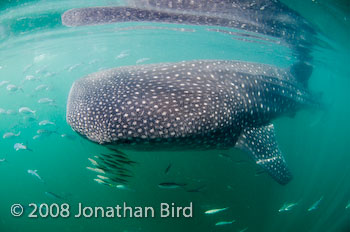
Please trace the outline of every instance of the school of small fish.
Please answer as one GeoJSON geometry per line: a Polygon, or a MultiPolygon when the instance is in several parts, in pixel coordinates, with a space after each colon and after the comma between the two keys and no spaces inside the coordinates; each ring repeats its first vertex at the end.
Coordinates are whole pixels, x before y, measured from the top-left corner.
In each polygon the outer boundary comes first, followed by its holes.
{"type": "MultiPolygon", "coordinates": [[[[45,83],[47,78],[55,75],[56,73],[48,72],[44,66],[37,70],[34,70],[35,64],[33,63],[25,67],[23,71],[23,79],[18,83],[14,83],[10,80],[0,80],[0,90],[3,94],[7,94],[11,98],[17,95],[22,98],[28,98],[34,103],[27,106],[25,102],[19,105],[16,109],[14,105],[10,109],[0,106],[0,120],[5,119],[10,119],[15,126],[10,126],[7,131],[2,131],[2,139],[12,143],[12,147],[14,152],[31,154],[36,153],[32,143],[33,142],[25,138],[30,138],[27,128],[38,127],[36,134],[32,135],[32,139],[35,140],[48,137],[54,134],[61,139],[76,140],[77,136],[67,131],[58,132],[58,128],[54,119],[47,115],[46,105],[49,106],[56,106],[55,98],[44,96],[47,95],[55,95],[49,83],[45,83]],[[37,100],[31,100],[32,98],[37,98],[37,100]]],[[[33,169],[29,169],[25,172],[36,181],[42,183],[46,186],[46,182],[39,170],[33,169]]],[[[68,199],[68,195],[60,194],[51,191],[47,191],[43,193],[50,199],[63,201],[68,199]]],[[[0,154],[0,167],[5,168],[12,164],[10,154],[0,154]]],[[[68,71],[71,71],[80,65],[72,65],[68,71]]],[[[117,186],[118,189],[128,189],[128,186],[117,186]]],[[[26,207],[23,208],[26,212],[26,207]]]]}

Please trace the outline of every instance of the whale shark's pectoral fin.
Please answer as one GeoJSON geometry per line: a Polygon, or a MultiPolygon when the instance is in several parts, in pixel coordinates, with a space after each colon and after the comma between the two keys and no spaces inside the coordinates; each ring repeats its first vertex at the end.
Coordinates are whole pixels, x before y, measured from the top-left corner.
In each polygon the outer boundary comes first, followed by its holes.
{"type": "Polygon", "coordinates": [[[278,146],[275,136],[274,126],[271,124],[263,126],[257,127],[247,128],[243,130],[241,135],[237,142],[236,147],[245,151],[249,153],[257,164],[261,166],[271,176],[279,183],[283,185],[287,184],[292,178],[292,176],[288,168],[284,158],[278,146]]]}

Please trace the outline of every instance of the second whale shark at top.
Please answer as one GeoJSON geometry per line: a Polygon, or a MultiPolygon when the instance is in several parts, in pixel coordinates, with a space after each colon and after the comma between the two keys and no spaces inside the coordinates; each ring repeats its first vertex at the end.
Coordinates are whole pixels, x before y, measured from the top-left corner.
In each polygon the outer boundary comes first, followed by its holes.
{"type": "Polygon", "coordinates": [[[254,33],[256,34],[252,36],[263,35],[272,36],[279,39],[291,48],[294,54],[299,61],[308,63],[312,60],[311,53],[312,46],[317,43],[317,30],[314,29],[311,24],[295,11],[289,8],[278,0],[255,0],[251,1],[247,0],[131,0],[126,2],[125,6],[94,7],[73,9],[66,11],[62,16],[62,23],[67,26],[76,26],[91,25],[124,22],[162,22],[167,23],[215,26],[237,29],[254,33]]]}

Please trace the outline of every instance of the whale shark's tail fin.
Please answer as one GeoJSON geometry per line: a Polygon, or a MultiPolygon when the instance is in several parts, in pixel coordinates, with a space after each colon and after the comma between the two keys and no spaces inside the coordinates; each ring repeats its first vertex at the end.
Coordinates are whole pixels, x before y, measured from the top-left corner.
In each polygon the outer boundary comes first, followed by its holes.
{"type": "Polygon", "coordinates": [[[292,178],[291,172],[289,170],[276,141],[275,136],[274,126],[271,124],[265,126],[248,128],[244,129],[238,141],[237,142],[236,147],[245,151],[250,154],[254,161],[265,170],[268,171],[266,172],[279,183],[283,185],[287,184],[292,178]]]}
{"type": "Polygon", "coordinates": [[[309,64],[308,63],[299,61],[291,66],[290,69],[291,74],[295,77],[296,80],[300,83],[306,88],[308,87],[308,81],[311,76],[313,69],[313,67],[309,64]]]}

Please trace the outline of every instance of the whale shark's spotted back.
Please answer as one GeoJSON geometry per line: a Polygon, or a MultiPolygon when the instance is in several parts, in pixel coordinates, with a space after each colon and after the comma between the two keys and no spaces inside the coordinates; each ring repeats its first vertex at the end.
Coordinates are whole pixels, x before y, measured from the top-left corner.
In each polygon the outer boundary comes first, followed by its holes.
{"type": "MultiPolygon", "coordinates": [[[[294,112],[312,101],[310,96],[303,86],[286,70],[262,64],[231,61],[209,60],[194,61],[138,66],[122,67],[103,71],[91,74],[75,82],[70,91],[67,107],[67,120],[74,130],[96,143],[112,145],[134,149],[144,148],[159,149],[199,149],[228,148],[236,145],[250,152],[257,163],[267,168],[270,162],[280,166],[280,172],[283,168],[286,177],[277,181],[283,183],[290,179],[283,159],[276,144],[272,144],[273,153],[260,148],[270,146],[260,139],[264,134],[264,127],[274,118],[280,115],[294,112]],[[250,134],[260,134],[260,138],[255,142],[246,140],[259,138],[250,134]]],[[[275,138],[269,138],[275,133],[268,133],[266,141],[271,141],[275,138]]],[[[268,130],[274,127],[268,126],[268,130]]]]}

